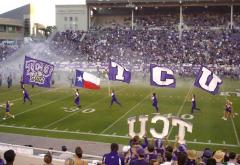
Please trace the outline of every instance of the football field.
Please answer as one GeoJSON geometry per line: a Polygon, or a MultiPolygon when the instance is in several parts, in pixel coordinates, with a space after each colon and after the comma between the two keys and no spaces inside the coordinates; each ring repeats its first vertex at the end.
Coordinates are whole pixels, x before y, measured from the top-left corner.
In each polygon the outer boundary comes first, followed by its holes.
{"type": "MultiPolygon", "coordinates": [[[[234,113],[240,114],[240,96],[238,97],[236,93],[232,93],[228,96],[212,95],[200,89],[193,86],[193,79],[188,78],[186,79],[177,79],[177,88],[156,88],[149,85],[117,83],[111,82],[111,86],[115,91],[117,97],[123,106],[115,104],[110,108],[109,106],[111,98],[109,94],[108,86],[102,87],[101,90],[94,90],[80,89],[80,98],[82,107],[79,110],[74,104],[74,89],[67,86],[56,86],[52,88],[26,87],[33,102],[32,106],[29,102],[23,105],[22,95],[22,91],[18,85],[10,89],[3,87],[0,88],[0,101],[1,105],[0,112],[0,132],[7,132],[21,134],[41,136],[84,140],[106,142],[110,143],[115,142],[127,144],[129,139],[128,134],[128,127],[127,118],[137,116],[135,132],[139,131],[139,126],[138,117],[141,115],[149,115],[149,119],[147,123],[147,136],[151,138],[149,131],[150,128],[154,128],[161,133],[163,126],[161,121],[155,125],[150,123],[152,117],[154,116],[155,110],[152,106],[151,99],[151,93],[156,92],[158,97],[160,112],[161,115],[176,116],[184,118],[193,124],[193,129],[192,133],[186,132],[185,138],[188,146],[197,149],[202,149],[209,147],[218,149],[227,148],[234,151],[240,152],[240,118],[237,114],[234,119],[223,120],[222,118],[225,106],[226,98],[230,99],[233,103],[233,107],[234,113]],[[5,110],[5,103],[8,99],[13,104],[11,108],[11,113],[15,115],[15,119],[2,120],[5,110]],[[197,105],[202,111],[197,111],[191,116],[191,99],[193,92],[196,96],[197,105]]],[[[230,92],[235,92],[239,90],[240,86],[240,81],[225,79],[223,83],[221,91],[230,92]]],[[[178,132],[178,127],[172,126],[170,121],[169,140],[174,140],[178,132]]]]}

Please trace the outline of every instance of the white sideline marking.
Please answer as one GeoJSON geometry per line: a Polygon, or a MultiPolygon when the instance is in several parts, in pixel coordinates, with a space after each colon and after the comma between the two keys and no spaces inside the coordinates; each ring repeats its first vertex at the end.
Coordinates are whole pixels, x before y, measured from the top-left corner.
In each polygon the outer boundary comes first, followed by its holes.
{"type": "MultiPolygon", "coordinates": [[[[81,111],[83,110],[81,109],[78,110],[68,115],[53,122],[49,124],[44,126],[43,128],[49,128],[49,127],[58,123],[72,116],[81,111]]],[[[90,107],[90,106],[94,105],[103,100],[107,98],[109,98],[108,94],[107,96],[106,96],[99,100],[83,108],[85,108],[85,109],[90,107]]],[[[119,90],[121,91],[124,89],[119,90]]]]}
{"type": "MultiPolygon", "coordinates": [[[[0,127],[9,128],[22,129],[26,130],[41,131],[51,132],[60,133],[68,133],[73,134],[88,135],[97,136],[110,137],[121,138],[128,139],[131,137],[127,136],[117,135],[103,134],[84,132],[69,131],[59,130],[47,129],[37,128],[33,128],[25,127],[15,126],[5,125],[1,124],[0,127]]],[[[186,143],[193,144],[208,145],[217,146],[221,146],[236,147],[240,147],[240,145],[236,144],[228,144],[214,143],[202,142],[186,141],[186,143]]],[[[169,140],[167,141],[174,142],[175,142],[175,140],[169,140]]]]}
{"type": "MultiPolygon", "coordinates": [[[[193,83],[195,82],[193,82],[186,95],[182,104],[178,110],[177,115],[178,116],[179,116],[187,100],[187,98],[188,98],[190,93],[192,92],[193,88],[193,83]]],[[[167,137],[169,137],[172,131],[173,127],[172,125],[169,132],[169,133],[167,137]]]]}
{"type": "Polygon", "coordinates": [[[102,131],[101,134],[105,133],[105,132],[113,126],[123,118],[130,112],[138,106],[148,97],[149,97],[150,94],[151,96],[152,91],[151,93],[145,96],[141,101],[136,104],[130,109],[119,118],[114,122],[102,131]]]}
{"type": "Polygon", "coordinates": [[[237,140],[237,144],[240,145],[239,138],[237,133],[235,124],[231,116],[231,121],[233,126],[234,132],[237,140]]]}

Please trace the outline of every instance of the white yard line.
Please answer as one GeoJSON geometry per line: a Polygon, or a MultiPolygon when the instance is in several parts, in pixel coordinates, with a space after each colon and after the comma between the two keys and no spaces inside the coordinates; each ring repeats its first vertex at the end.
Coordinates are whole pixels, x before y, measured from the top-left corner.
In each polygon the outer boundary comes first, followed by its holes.
{"type": "MultiPolygon", "coordinates": [[[[193,83],[195,82],[193,82],[186,95],[182,104],[179,108],[177,114],[178,117],[180,115],[185,104],[188,98],[190,93],[192,92],[193,88],[193,83]]],[[[168,136],[169,137],[172,131],[173,127],[174,126],[171,126],[168,136]]]]}
{"type": "MultiPolygon", "coordinates": [[[[25,127],[17,126],[5,125],[1,124],[0,127],[7,128],[21,129],[26,130],[39,131],[52,132],[59,133],[63,133],[76,134],[83,135],[100,136],[106,137],[121,138],[127,139],[131,138],[127,136],[118,135],[102,134],[85,132],[69,131],[61,130],[47,129],[39,128],[25,127]]],[[[240,145],[232,144],[226,144],[216,143],[200,142],[190,141],[186,141],[187,144],[195,144],[206,145],[219,146],[236,147],[240,147],[240,145]]],[[[176,140],[167,140],[173,142],[176,140]]]]}
{"type": "MultiPolygon", "coordinates": [[[[80,109],[76,111],[75,112],[68,115],[53,122],[49,124],[44,126],[43,128],[49,128],[49,127],[58,123],[72,116],[81,111],[83,110],[81,109],[80,109]]],[[[95,102],[83,108],[89,108],[90,106],[94,105],[107,98],[109,98],[108,94],[107,96],[106,96],[95,102]]],[[[124,89],[119,90],[121,91],[124,89]]]]}
{"type": "Polygon", "coordinates": [[[149,96],[152,92],[151,93],[144,97],[141,101],[136,104],[125,113],[119,118],[114,122],[102,131],[101,134],[105,133],[105,132],[111,128],[123,118],[130,112],[138,106],[148,97],[149,97],[149,96]]]}
{"type": "Polygon", "coordinates": [[[233,127],[236,138],[238,146],[239,144],[240,146],[239,138],[237,133],[235,124],[231,116],[231,120],[233,127]]]}

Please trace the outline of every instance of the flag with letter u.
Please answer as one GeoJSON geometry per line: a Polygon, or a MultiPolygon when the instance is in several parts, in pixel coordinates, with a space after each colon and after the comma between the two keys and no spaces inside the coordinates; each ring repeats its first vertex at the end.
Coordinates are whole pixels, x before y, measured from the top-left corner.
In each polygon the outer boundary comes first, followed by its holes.
{"type": "Polygon", "coordinates": [[[32,84],[37,85],[41,87],[50,87],[51,82],[52,74],[54,70],[54,65],[50,64],[50,63],[35,59],[31,58],[32,57],[25,56],[23,74],[23,83],[26,84],[32,84]]]}
{"type": "Polygon", "coordinates": [[[196,76],[194,85],[197,87],[202,89],[210,93],[215,95],[216,94],[219,92],[220,85],[222,84],[222,80],[210,70],[207,68],[203,66],[202,65],[200,69],[196,76]]]}
{"type": "Polygon", "coordinates": [[[99,78],[92,74],[78,70],[76,70],[75,86],[83,88],[92,89],[100,89],[100,78],[99,78]]]}

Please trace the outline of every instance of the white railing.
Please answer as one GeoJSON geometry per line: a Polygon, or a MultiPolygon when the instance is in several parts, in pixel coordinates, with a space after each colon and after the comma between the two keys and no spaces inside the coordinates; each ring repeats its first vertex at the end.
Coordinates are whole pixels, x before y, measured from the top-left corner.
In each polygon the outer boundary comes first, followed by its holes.
{"type": "MultiPolygon", "coordinates": [[[[47,152],[50,152],[52,154],[53,160],[60,162],[64,162],[65,159],[69,157],[73,157],[74,155],[74,153],[67,151],[61,151],[50,149],[39,148],[26,146],[16,145],[14,144],[0,143],[0,152],[5,152],[5,151],[10,149],[14,150],[17,155],[19,154],[26,157],[34,158],[38,159],[43,157],[47,152]]],[[[93,155],[87,154],[83,154],[83,159],[88,161],[89,163],[89,165],[94,165],[101,161],[102,157],[100,156],[93,155]]]]}

